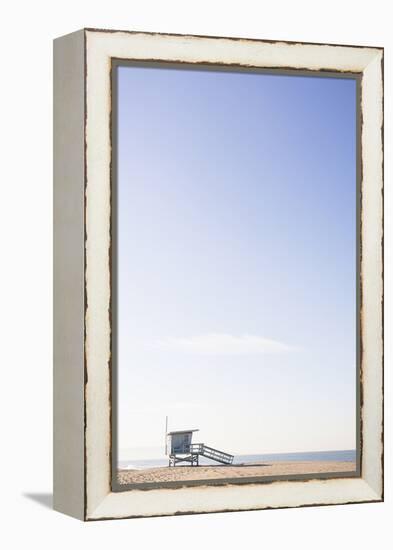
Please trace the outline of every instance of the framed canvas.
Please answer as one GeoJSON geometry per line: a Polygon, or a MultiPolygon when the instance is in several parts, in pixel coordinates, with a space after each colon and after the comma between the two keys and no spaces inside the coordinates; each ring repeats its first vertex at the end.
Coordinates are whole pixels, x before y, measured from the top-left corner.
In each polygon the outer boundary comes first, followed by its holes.
{"type": "Polygon", "coordinates": [[[54,508],[82,520],[92,520],[383,501],[383,48],[87,29],[54,40],[54,508]]]}

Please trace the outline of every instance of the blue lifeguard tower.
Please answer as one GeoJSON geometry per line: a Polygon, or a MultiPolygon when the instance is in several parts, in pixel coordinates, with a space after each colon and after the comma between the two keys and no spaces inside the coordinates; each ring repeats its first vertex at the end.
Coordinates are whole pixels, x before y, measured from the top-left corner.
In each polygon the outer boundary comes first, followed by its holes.
{"type": "Polygon", "coordinates": [[[192,466],[199,466],[199,457],[201,456],[222,464],[228,465],[232,464],[234,457],[233,455],[227,453],[208,446],[203,443],[192,443],[193,432],[194,433],[200,430],[196,429],[191,429],[187,430],[183,430],[166,432],[166,453],[169,457],[169,466],[176,466],[176,464],[184,462],[192,466]]]}

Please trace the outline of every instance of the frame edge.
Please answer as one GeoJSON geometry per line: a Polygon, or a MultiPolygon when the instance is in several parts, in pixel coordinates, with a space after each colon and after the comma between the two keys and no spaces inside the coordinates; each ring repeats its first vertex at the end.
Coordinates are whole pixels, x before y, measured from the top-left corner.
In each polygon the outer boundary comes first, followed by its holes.
{"type": "Polygon", "coordinates": [[[54,321],[53,338],[54,342],[53,365],[53,509],[82,520],[85,520],[84,397],[84,215],[85,155],[84,149],[85,131],[85,68],[84,64],[85,32],[81,30],[53,40],[53,92],[54,96],[53,111],[54,120],[53,177],[54,194],[53,205],[54,226],[53,239],[54,266],[53,315],[54,321]]]}
{"type": "MultiPolygon", "coordinates": [[[[141,492],[137,491],[130,491],[126,493],[134,493],[135,502],[130,507],[131,502],[129,500],[126,507],[126,499],[121,496],[117,497],[115,493],[108,492],[103,483],[101,486],[101,495],[96,494],[96,489],[94,486],[94,498],[89,499],[90,504],[86,519],[90,520],[99,519],[105,519],[127,517],[147,517],[165,515],[173,515],[199,513],[204,513],[226,511],[234,511],[251,510],[271,508],[296,507],[321,505],[348,504],[358,502],[379,502],[383,500],[383,481],[381,486],[381,479],[383,480],[383,469],[372,472],[376,463],[377,458],[381,462],[379,455],[377,456],[380,447],[371,453],[369,466],[366,469],[366,475],[358,480],[354,480],[350,483],[345,483],[345,487],[348,489],[348,493],[332,497],[331,495],[324,501],[314,500],[308,503],[306,498],[303,504],[297,505],[293,503],[286,506],[281,505],[264,503],[262,498],[257,507],[240,508],[235,508],[222,506],[218,509],[212,509],[213,505],[209,508],[202,509],[198,508],[198,502],[194,499],[195,508],[192,510],[185,507],[181,507],[171,511],[169,509],[169,503],[166,503],[166,511],[159,512],[155,511],[158,504],[154,498],[149,499],[145,499],[141,492]],[[148,504],[149,513],[142,513],[143,507],[148,504]],[[130,512],[128,515],[119,510],[127,510],[127,505],[130,512]],[[137,514],[131,515],[133,509],[135,510],[134,506],[137,506],[137,514]]],[[[364,48],[367,52],[367,56],[357,61],[355,69],[363,72],[375,61],[383,54],[383,49],[379,48],[374,48],[366,46],[357,48],[364,48]]],[[[108,61],[113,55],[105,48],[101,49],[103,37],[100,37],[100,42],[97,53],[101,61],[105,61],[105,65],[100,66],[101,75],[108,73],[108,61]]],[[[379,373],[381,366],[378,359],[379,355],[375,355],[374,360],[374,364],[373,370],[377,369],[379,373]]],[[[157,36],[157,33],[143,33],[137,32],[135,33],[129,32],[130,39],[136,35],[145,34],[143,35],[157,36]]],[[[108,37],[108,31],[93,31],[90,29],[85,29],[95,35],[95,40],[98,39],[97,34],[99,32],[108,37]]],[[[380,389],[376,383],[372,389],[371,394],[381,396],[380,389]]],[[[376,416],[380,415],[379,414],[380,403],[374,404],[378,411],[372,406],[373,412],[377,412],[376,416]]],[[[375,442],[374,436],[369,437],[369,444],[368,449],[370,450],[370,443],[375,442]]],[[[378,181],[373,180],[367,184],[373,183],[378,187],[378,181]]],[[[377,269],[383,272],[382,268],[382,264],[378,264],[377,269]]],[[[178,497],[183,491],[178,489],[178,497]]],[[[151,497],[154,496],[155,491],[151,491],[151,497]]],[[[376,168],[378,164],[373,162],[374,168],[376,168]]],[[[372,432],[369,428],[368,435],[370,436],[372,432]]],[[[125,31],[111,31],[114,32],[123,32],[125,35],[125,31]]],[[[373,401],[368,397],[369,404],[373,401]]],[[[262,39],[256,42],[264,42],[262,39]]],[[[349,45],[343,48],[351,48],[349,45]]],[[[326,489],[326,483],[322,484],[326,489]]],[[[237,40],[235,39],[228,38],[228,40],[237,40]]],[[[122,49],[121,58],[124,54],[122,49]]],[[[377,345],[381,344],[378,339],[377,345]]],[[[376,437],[380,438],[379,432],[376,437]]],[[[301,43],[294,43],[300,46],[301,43]]],[[[157,493],[157,500],[160,500],[157,493]]],[[[279,42],[271,41],[275,44],[279,42]]],[[[233,492],[238,494],[238,490],[233,492]]],[[[315,44],[316,48],[320,45],[315,44]]],[[[161,59],[158,57],[153,60],[161,59]]],[[[208,39],[213,37],[204,37],[208,39]]],[[[207,496],[205,491],[204,497],[207,496]]],[[[96,41],[94,46],[97,46],[96,41]]],[[[381,297],[378,294],[378,299],[381,297]]],[[[103,370],[102,375],[105,375],[103,370]]],[[[131,494],[128,495],[131,499],[131,494]]],[[[379,147],[379,140],[377,146],[379,147]]],[[[213,489],[212,493],[216,491],[213,489]]],[[[124,497],[127,495],[123,493],[124,497]]],[[[173,37],[174,35],[168,35],[173,37]]],[[[174,61],[178,61],[176,58],[174,61]]],[[[97,468],[93,468],[95,471],[97,468]]],[[[94,477],[96,477],[96,471],[94,477]]]]}

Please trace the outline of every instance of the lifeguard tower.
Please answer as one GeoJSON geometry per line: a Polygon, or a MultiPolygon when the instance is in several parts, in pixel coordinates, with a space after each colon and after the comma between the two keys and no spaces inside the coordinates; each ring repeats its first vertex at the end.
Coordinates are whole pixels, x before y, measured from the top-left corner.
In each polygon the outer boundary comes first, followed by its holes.
{"type": "Polygon", "coordinates": [[[175,466],[179,463],[184,462],[188,463],[192,466],[199,466],[199,457],[202,456],[220,463],[228,465],[232,464],[234,457],[233,455],[218,450],[208,446],[203,443],[192,443],[192,439],[193,433],[199,431],[198,429],[193,429],[189,430],[171,431],[166,433],[166,454],[169,455],[169,466],[175,466]]]}

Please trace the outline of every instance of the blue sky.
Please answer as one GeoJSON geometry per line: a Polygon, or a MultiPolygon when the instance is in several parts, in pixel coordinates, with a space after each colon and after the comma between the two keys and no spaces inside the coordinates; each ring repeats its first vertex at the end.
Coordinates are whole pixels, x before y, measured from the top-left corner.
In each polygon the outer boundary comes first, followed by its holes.
{"type": "Polygon", "coordinates": [[[134,67],[118,68],[118,331],[119,403],[119,458],[153,458],[163,454],[165,415],[169,415],[170,429],[199,428],[198,440],[235,454],[347,449],[356,448],[356,82],[352,79],[134,67]]]}

